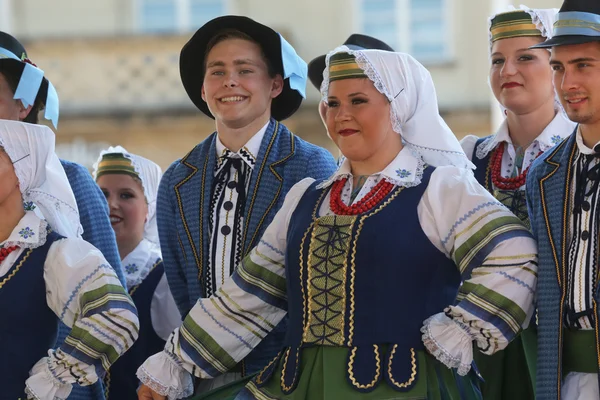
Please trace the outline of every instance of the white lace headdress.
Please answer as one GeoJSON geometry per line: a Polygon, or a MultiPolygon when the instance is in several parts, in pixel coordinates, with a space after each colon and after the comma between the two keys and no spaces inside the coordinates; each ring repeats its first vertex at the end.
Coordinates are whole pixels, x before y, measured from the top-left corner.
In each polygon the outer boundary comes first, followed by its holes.
{"type": "Polygon", "coordinates": [[[55,151],[55,135],[47,126],[4,120],[0,120],[0,145],[12,161],[26,208],[35,206],[55,232],[66,237],[80,237],[83,232],[79,217],[79,213],[75,198],[65,172],[55,151]]]}
{"type": "Polygon", "coordinates": [[[102,151],[97,161],[93,166],[93,173],[94,179],[97,179],[98,168],[101,161],[105,154],[121,154],[126,158],[130,160],[133,167],[141,182],[144,193],[148,206],[148,212],[144,230],[144,238],[156,245],[159,245],[158,231],[156,217],[156,205],[158,189],[162,174],[162,170],[159,165],[148,159],[138,155],[130,153],[124,148],[120,146],[112,146],[107,149],[102,151]]]}
{"type": "Polygon", "coordinates": [[[401,135],[404,145],[421,157],[426,164],[433,166],[452,165],[463,168],[474,168],[473,164],[467,158],[455,136],[440,115],[435,88],[429,71],[410,55],[398,52],[392,52],[377,50],[352,50],[345,46],[341,46],[330,52],[326,58],[326,67],[324,71],[324,78],[321,88],[322,99],[326,102],[328,94],[329,78],[329,64],[331,56],[338,53],[348,53],[354,56],[358,65],[374,84],[375,88],[387,98],[390,103],[392,127],[395,132],[401,135]]]}

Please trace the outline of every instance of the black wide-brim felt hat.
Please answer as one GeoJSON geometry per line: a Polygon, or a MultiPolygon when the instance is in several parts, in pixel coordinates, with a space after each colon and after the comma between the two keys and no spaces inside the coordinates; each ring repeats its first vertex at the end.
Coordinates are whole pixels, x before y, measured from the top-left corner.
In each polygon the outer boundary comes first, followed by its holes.
{"type": "MultiPolygon", "coordinates": [[[[25,67],[26,62],[22,60],[29,59],[24,47],[15,37],[5,32],[0,31],[0,48],[4,48],[12,53],[21,60],[16,60],[12,58],[6,58],[0,55],[0,63],[10,67],[5,70],[5,72],[14,73],[19,81],[25,67]]],[[[47,78],[43,77],[41,85],[36,98],[42,99],[46,99],[49,82],[47,78]]]]}
{"type": "MultiPolygon", "coordinates": [[[[555,28],[555,34],[552,38],[531,47],[532,48],[550,48],[556,46],[581,44],[600,41],[600,36],[577,34],[561,34],[560,31],[556,31],[556,25],[555,28]]],[[[558,22],[560,27],[561,12],[563,15],[567,12],[581,12],[595,14],[600,17],[600,0],[565,0],[557,15],[558,22]]]]}
{"type": "MultiPolygon", "coordinates": [[[[205,70],[205,59],[207,47],[212,38],[220,32],[224,30],[234,29],[243,32],[259,44],[265,56],[273,66],[275,72],[284,77],[284,73],[280,35],[274,30],[247,17],[230,15],[216,18],[203,25],[182,48],[180,55],[180,74],[183,85],[192,102],[206,115],[214,119],[206,103],[202,98],[201,91],[203,83],[205,70]]],[[[284,79],[284,86],[282,92],[272,101],[271,110],[271,116],[278,121],[284,120],[292,115],[300,107],[303,97],[299,92],[291,88],[288,79],[284,79]]]]}
{"type": "MultiPolygon", "coordinates": [[[[352,50],[371,49],[389,51],[393,52],[395,50],[386,43],[380,40],[370,36],[361,34],[352,34],[343,44],[352,50]]],[[[312,60],[308,65],[308,76],[312,84],[318,89],[319,91],[323,80],[323,72],[326,67],[326,55],[320,55],[312,60]]]]}

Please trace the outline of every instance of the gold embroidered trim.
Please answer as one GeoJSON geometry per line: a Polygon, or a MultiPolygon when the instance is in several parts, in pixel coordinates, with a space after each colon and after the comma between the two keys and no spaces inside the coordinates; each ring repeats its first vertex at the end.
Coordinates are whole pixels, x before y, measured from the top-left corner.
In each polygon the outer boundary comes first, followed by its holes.
{"type": "Polygon", "coordinates": [[[361,384],[355,379],[353,369],[354,359],[355,359],[357,347],[352,348],[348,365],[348,375],[353,385],[359,389],[369,389],[375,386],[375,385],[379,380],[381,373],[381,361],[379,353],[379,349],[378,345],[373,345],[376,359],[376,369],[375,376],[371,383],[365,385],[361,384]]]}
{"type": "Polygon", "coordinates": [[[349,333],[347,345],[349,347],[353,347],[354,321],[355,307],[354,288],[356,264],[356,249],[358,240],[366,219],[378,213],[399,195],[404,189],[404,187],[398,187],[386,201],[375,208],[374,210],[360,218],[358,228],[352,244],[352,249],[350,273],[351,276],[350,281],[350,308],[349,329],[349,333]]]}
{"type": "MultiPolygon", "coordinates": [[[[198,168],[188,163],[187,159],[194,150],[192,150],[182,159],[181,163],[192,169],[192,173],[186,177],[186,178],[174,185],[174,189],[176,196],[181,219],[197,265],[199,270],[198,279],[201,279],[202,262],[198,255],[195,244],[188,226],[186,220],[180,193],[179,192],[179,188],[193,177],[198,172],[198,168]]],[[[204,188],[204,180],[208,158],[206,156],[202,182],[200,208],[200,226],[202,226],[202,220],[204,188]]],[[[199,243],[202,244],[202,235],[203,229],[199,230],[200,239],[199,243]]],[[[200,250],[202,253],[202,246],[200,246],[200,250]]]]}
{"type": "Polygon", "coordinates": [[[294,373],[294,377],[292,382],[289,387],[285,385],[285,378],[287,366],[287,363],[291,349],[292,348],[288,348],[285,355],[282,372],[280,381],[282,390],[286,392],[288,392],[291,390],[295,383],[298,371],[298,364],[300,348],[297,349],[296,356],[296,363],[294,373]]]}
{"type": "Polygon", "coordinates": [[[109,399],[110,388],[111,378],[110,374],[110,370],[108,371],[106,371],[106,373],[103,384],[104,382],[105,389],[104,394],[106,399],[109,399]]]}
{"type": "MultiPolygon", "coordinates": [[[[560,165],[550,160],[555,155],[557,151],[561,149],[566,141],[559,145],[555,150],[545,161],[556,168],[553,171],[547,175],[541,178],[539,182],[540,195],[542,206],[542,210],[545,218],[548,237],[552,249],[553,257],[555,261],[558,282],[562,287],[562,280],[559,261],[551,230],[550,231],[549,217],[546,202],[544,190],[544,182],[555,174],[558,169],[560,165]]],[[[570,185],[566,185],[567,187],[570,185]]]]}
{"type": "Polygon", "coordinates": [[[275,361],[279,359],[281,352],[280,350],[275,357],[270,361],[268,365],[264,367],[256,377],[256,383],[260,384],[264,383],[263,379],[262,378],[263,375],[266,371],[275,361]]]}
{"type": "Polygon", "coordinates": [[[304,245],[306,241],[308,234],[311,230],[314,222],[309,225],[309,226],[305,232],[302,239],[300,246],[300,255],[299,259],[300,265],[299,277],[302,297],[303,305],[302,309],[303,313],[302,325],[303,333],[302,337],[306,336],[307,324],[307,305],[308,299],[307,301],[306,293],[304,288],[303,275],[304,267],[303,263],[304,245]]]}
{"type": "Polygon", "coordinates": [[[14,277],[28,258],[32,252],[33,249],[27,249],[27,251],[19,263],[11,273],[1,281],[0,282],[0,289],[9,281],[10,281],[12,277],[14,277]]]}
{"type": "Polygon", "coordinates": [[[245,245],[246,241],[250,219],[256,198],[258,193],[258,189],[264,169],[267,160],[279,131],[280,126],[279,121],[276,121],[273,136],[269,144],[262,162],[257,178],[250,206],[247,212],[248,218],[248,223],[245,223],[242,243],[243,249],[243,254],[246,255],[248,251],[252,249],[253,244],[257,237],[261,227],[270,211],[274,206],[277,201],[281,191],[281,187],[284,179],[275,171],[273,167],[285,161],[293,156],[295,143],[293,133],[291,136],[291,151],[289,155],[282,159],[270,165],[269,167],[272,172],[280,182],[279,187],[272,201],[258,223],[248,246],[245,245]]]}
{"type": "MultiPolygon", "coordinates": [[[[549,218],[544,191],[544,182],[555,174],[560,166],[560,164],[550,160],[555,156],[558,151],[564,147],[567,141],[563,141],[544,161],[555,168],[552,172],[540,179],[539,186],[543,213],[545,220],[548,237],[551,246],[556,269],[558,283],[562,290],[560,305],[560,315],[563,315],[564,309],[564,303],[566,295],[566,283],[563,285],[561,266],[559,262],[552,234],[550,227],[549,218]]],[[[566,225],[568,197],[564,197],[563,222],[563,230],[562,247],[563,251],[562,258],[562,270],[566,270],[564,264],[565,256],[564,251],[566,247],[566,225]]],[[[569,159],[567,170],[567,182],[570,182],[572,161],[576,146],[574,144],[569,159]]],[[[560,362],[557,373],[557,388],[559,394],[561,390],[562,376],[560,362]]],[[[558,329],[559,341],[562,344],[562,331],[563,323],[561,322],[558,329]]],[[[569,195],[569,184],[565,184],[565,196],[569,195]]]]}
{"type": "Polygon", "coordinates": [[[313,224],[308,254],[307,271],[308,310],[306,327],[303,331],[303,343],[322,345],[334,345],[343,346],[345,341],[344,335],[347,295],[346,296],[347,263],[352,231],[356,220],[356,216],[348,216],[328,215],[317,219],[313,224]],[[329,249],[322,259],[318,254],[325,244],[323,240],[318,238],[333,227],[339,227],[346,240],[340,234],[338,246],[333,250],[329,249]],[[313,256],[320,260],[313,264],[313,256]],[[336,260],[341,262],[336,265],[336,260]]]}
{"type": "Polygon", "coordinates": [[[398,346],[399,345],[394,345],[390,357],[388,367],[388,373],[390,380],[396,387],[401,388],[406,388],[410,386],[414,381],[416,379],[417,371],[416,355],[413,347],[410,349],[411,359],[411,375],[409,379],[403,383],[399,383],[394,380],[392,373],[392,363],[394,355],[398,346]]]}

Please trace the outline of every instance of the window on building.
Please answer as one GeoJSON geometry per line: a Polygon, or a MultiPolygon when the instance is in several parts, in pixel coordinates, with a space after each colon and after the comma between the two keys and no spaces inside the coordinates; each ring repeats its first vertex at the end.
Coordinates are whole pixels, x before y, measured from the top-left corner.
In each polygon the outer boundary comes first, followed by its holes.
{"type": "Polygon", "coordinates": [[[214,18],[227,13],[227,0],[138,0],[137,13],[137,24],[139,31],[146,33],[170,33],[194,31],[208,21],[214,18]]]}
{"type": "Polygon", "coordinates": [[[422,62],[431,63],[448,61],[451,57],[450,10],[451,0],[359,0],[358,15],[358,27],[357,31],[377,38],[384,41],[397,50],[409,53],[422,62]]]}

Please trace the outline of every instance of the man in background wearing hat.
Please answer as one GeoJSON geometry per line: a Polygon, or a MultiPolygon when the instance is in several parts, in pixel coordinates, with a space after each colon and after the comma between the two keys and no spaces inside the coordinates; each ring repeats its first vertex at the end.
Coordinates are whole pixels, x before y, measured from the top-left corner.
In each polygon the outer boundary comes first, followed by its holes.
{"type": "Polygon", "coordinates": [[[559,12],[554,27],[553,38],[533,47],[551,49],[550,65],[553,71],[555,89],[569,118],[579,124],[571,136],[536,160],[527,179],[527,199],[532,230],[539,246],[538,309],[538,355],[537,398],[544,400],[599,399],[598,370],[600,362],[599,345],[598,275],[600,206],[600,0],[565,0],[559,12]]]}
{"type": "MultiPolygon", "coordinates": [[[[282,204],[286,194],[294,184],[306,177],[324,179],[335,171],[335,161],[330,153],[295,136],[281,123],[298,109],[305,95],[307,65],[279,33],[244,16],[226,16],[213,19],[199,29],[181,51],[180,70],[183,85],[194,104],[206,115],[215,119],[216,131],[180,160],[172,164],[163,176],[158,194],[158,225],[164,264],[170,287],[182,315],[187,315],[198,299],[212,296],[230,276],[243,258],[254,247],[282,204]]],[[[196,345],[196,335],[202,335],[202,327],[192,326],[186,319],[181,329],[174,331],[180,345],[173,349],[173,336],[169,339],[165,351],[150,358],[137,372],[143,383],[149,383],[163,395],[172,392],[173,375],[169,374],[178,368],[177,389],[183,389],[190,395],[191,375],[172,361],[184,357],[205,370],[214,371],[209,366],[215,355],[201,351],[196,345]]],[[[279,351],[286,332],[286,321],[282,321],[254,351],[232,371],[214,379],[201,382],[197,392],[203,392],[262,369],[279,351]]],[[[224,326],[241,322],[234,311],[223,307],[222,313],[215,316],[215,323],[224,326]]],[[[243,284],[260,284],[261,277],[249,275],[243,284]]],[[[148,388],[144,387],[139,392],[141,396],[148,388]]],[[[226,371],[215,371],[214,377],[226,371]]]]}
{"type": "MultiPolygon", "coordinates": [[[[51,121],[56,129],[58,120],[59,110],[58,96],[54,87],[44,75],[43,71],[30,61],[22,44],[15,38],[7,33],[0,31],[0,119],[15,120],[37,124],[39,112],[43,110],[45,118],[51,121]]],[[[122,270],[114,232],[110,223],[108,206],[104,196],[85,167],[69,161],[60,160],[75,196],[83,231],[82,238],[98,248],[115,271],[122,284],[126,285],[122,270]]],[[[103,399],[101,384],[96,382],[92,387],[74,386],[69,399],[103,399]]],[[[61,345],[71,329],[61,323],[57,345],[61,345]]]]}

